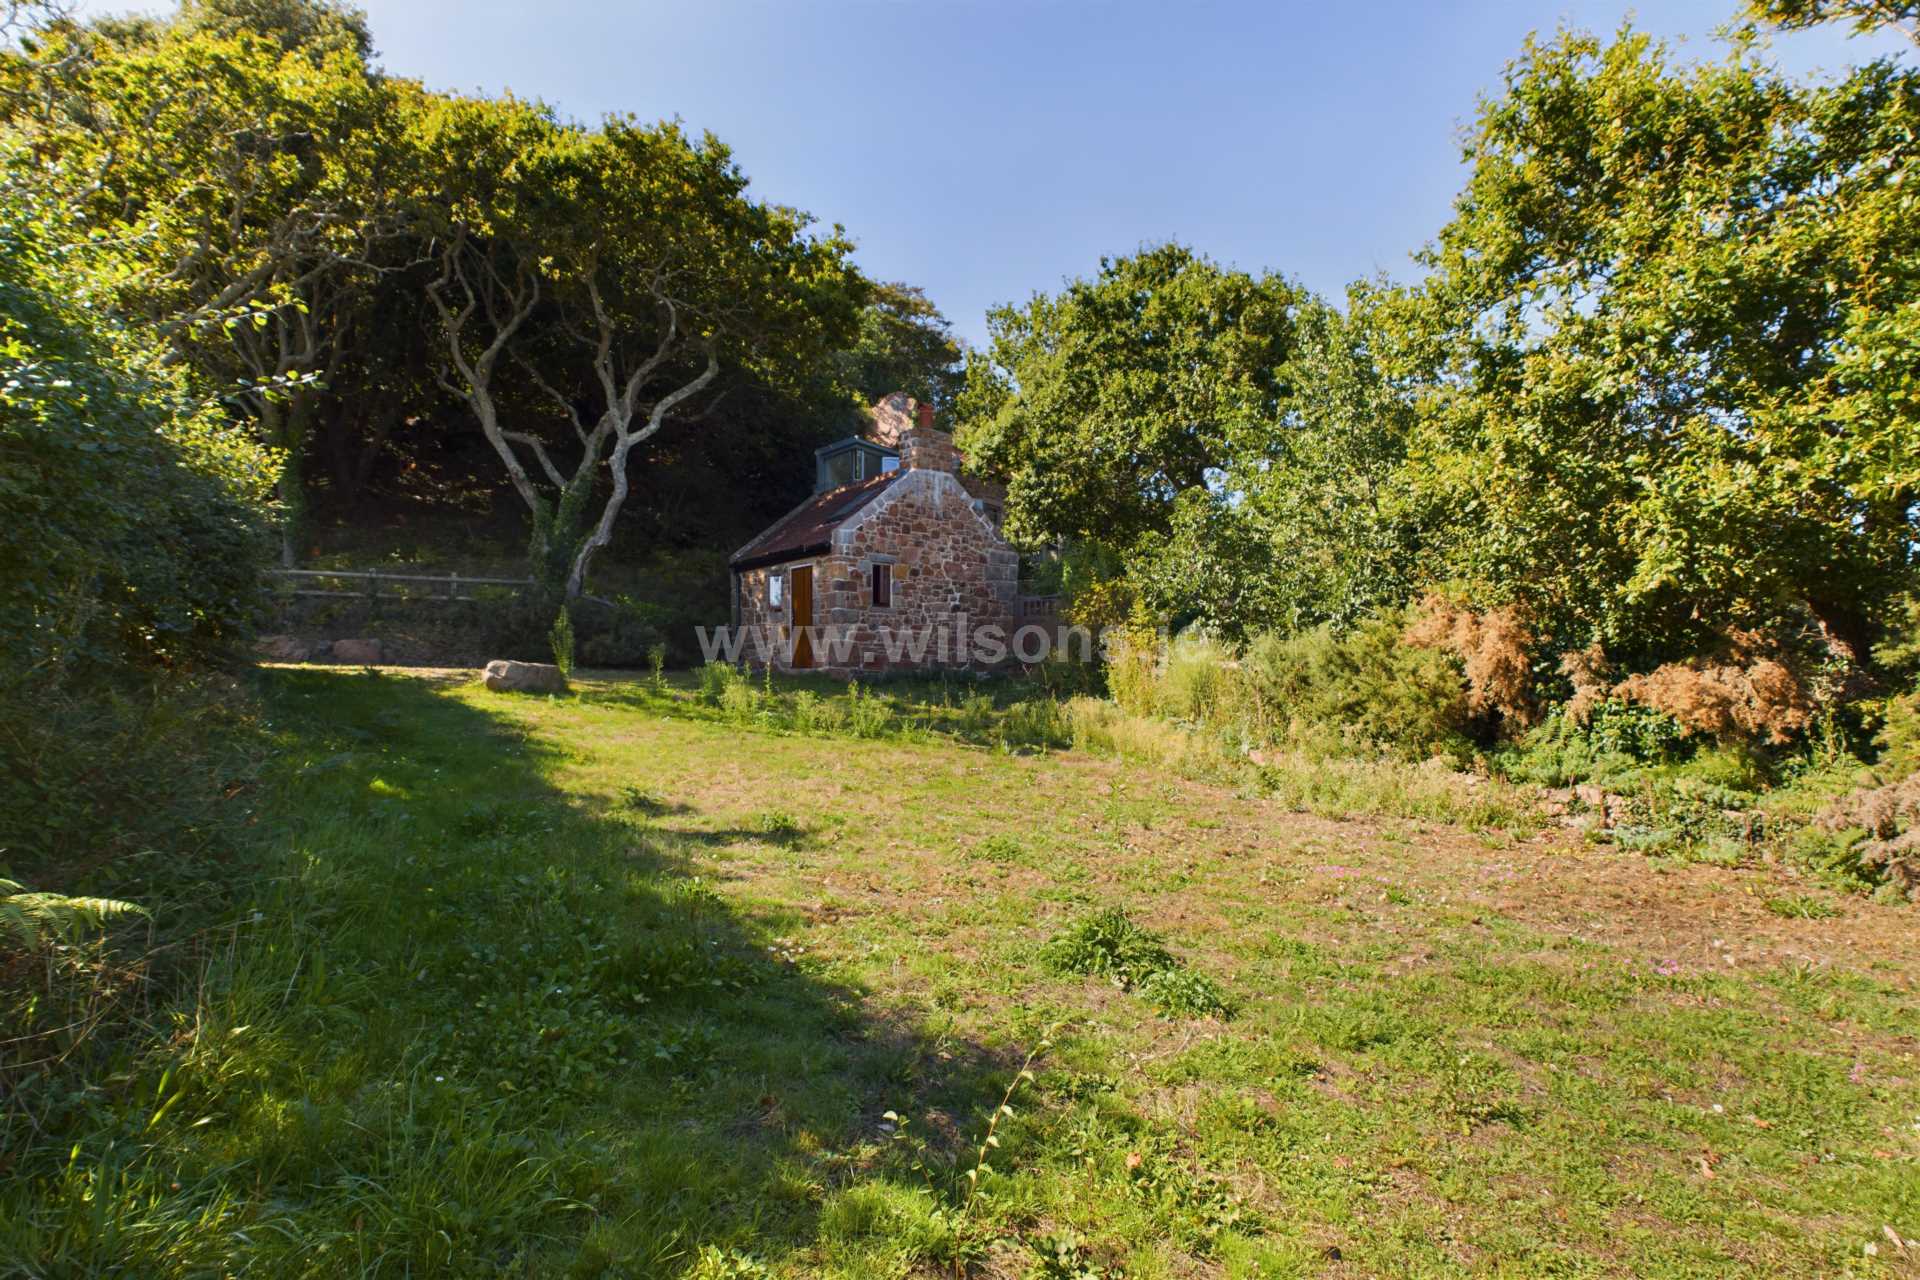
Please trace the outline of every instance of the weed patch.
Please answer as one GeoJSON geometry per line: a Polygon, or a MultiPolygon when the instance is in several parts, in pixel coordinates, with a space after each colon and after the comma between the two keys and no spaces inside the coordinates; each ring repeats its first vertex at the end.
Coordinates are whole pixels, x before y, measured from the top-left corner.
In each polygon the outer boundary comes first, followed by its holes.
{"type": "Polygon", "coordinates": [[[1120,909],[1112,908],[1083,919],[1048,941],[1041,950],[1042,963],[1055,973],[1104,977],[1122,989],[1136,992],[1164,1014],[1177,1017],[1227,1017],[1231,1011],[1223,992],[1210,978],[1188,971],[1159,936],[1138,926],[1120,909]]]}

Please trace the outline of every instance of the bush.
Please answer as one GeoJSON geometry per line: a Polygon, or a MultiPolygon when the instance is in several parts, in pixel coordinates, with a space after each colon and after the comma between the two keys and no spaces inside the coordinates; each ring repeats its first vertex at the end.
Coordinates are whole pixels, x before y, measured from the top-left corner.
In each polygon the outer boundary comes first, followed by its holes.
{"type": "Polygon", "coordinates": [[[744,678],[734,667],[722,662],[708,662],[699,669],[699,696],[703,702],[716,707],[721,705],[727,689],[733,685],[742,682],[744,678]]]}
{"type": "Polygon", "coordinates": [[[1351,743],[1378,748],[1408,759],[1464,755],[1467,707],[1460,676],[1444,654],[1403,643],[1404,619],[1393,613],[1367,620],[1343,634],[1327,626],[1295,634],[1266,633],[1253,640],[1243,661],[1245,673],[1265,720],[1334,730],[1351,743]]]}
{"type": "Polygon", "coordinates": [[[1072,744],[1073,734],[1068,714],[1060,704],[1050,697],[1038,697],[1017,702],[1008,707],[998,727],[998,737],[1001,745],[1009,747],[1064,747],[1072,744]]]}
{"type": "Polygon", "coordinates": [[[1201,723],[1219,723],[1230,719],[1237,699],[1235,695],[1238,676],[1233,652],[1218,640],[1201,633],[1185,633],[1170,643],[1158,690],[1158,710],[1174,718],[1201,723]]]}
{"type": "Polygon", "coordinates": [[[164,354],[147,327],[112,323],[77,270],[69,215],[19,190],[10,173],[0,176],[0,581],[0,648],[15,671],[38,666],[37,680],[75,678],[85,671],[184,665],[220,656],[248,636],[266,605],[261,572],[267,557],[267,499],[279,461],[221,413],[164,354]]]}
{"type": "Polygon", "coordinates": [[[660,653],[660,665],[664,668],[666,653],[663,624],[668,612],[664,607],[626,595],[614,596],[609,607],[592,605],[576,606],[581,615],[579,622],[578,653],[580,660],[590,666],[619,668],[652,665],[654,652],[660,653]]]}

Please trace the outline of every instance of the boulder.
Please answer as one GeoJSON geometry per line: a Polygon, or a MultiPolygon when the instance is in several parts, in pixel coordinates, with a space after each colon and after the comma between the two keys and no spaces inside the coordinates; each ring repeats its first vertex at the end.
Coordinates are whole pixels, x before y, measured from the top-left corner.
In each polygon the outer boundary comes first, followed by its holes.
{"type": "Polygon", "coordinates": [[[382,646],[380,641],[375,639],[342,639],[332,642],[330,654],[332,661],[340,663],[379,664],[382,660],[382,646]]]}
{"type": "Polygon", "coordinates": [[[313,647],[310,643],[294,635],[277,634],[258,637],[255,647],[258,656],[262,661],[285,662],[304,662],[310,659],[313,647]]]}
{"type": "Polygon", "coordinates": [[[508,660],[494,660],[486,664],[483,679],[488,690],[501,691],[547,693],[563,692],[567,687],[566,680],[556,665],[508,660]]]}

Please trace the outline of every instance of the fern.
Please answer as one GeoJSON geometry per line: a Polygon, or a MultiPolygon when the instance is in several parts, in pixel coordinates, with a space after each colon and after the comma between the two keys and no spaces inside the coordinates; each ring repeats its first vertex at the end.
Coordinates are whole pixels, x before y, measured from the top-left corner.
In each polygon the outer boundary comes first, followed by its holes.
{"type": "Polygon", "coordinates": [[[148,916],[146,909],[134,903],[108,898],[72,896],[49,892],[31,892],[14,880],[0,878],[0,937],[24,949],[36,949],[56,939],[75,937],[85,930],[101,928],[114,919],[131,915],[148,916]]]}

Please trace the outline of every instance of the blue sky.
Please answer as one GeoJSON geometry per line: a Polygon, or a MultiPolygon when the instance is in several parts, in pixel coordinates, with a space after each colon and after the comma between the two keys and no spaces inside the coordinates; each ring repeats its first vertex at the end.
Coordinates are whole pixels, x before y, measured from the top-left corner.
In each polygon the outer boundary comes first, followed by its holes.
{"type": "MultiPolygon", "coordinates": [[[[1360,275],[1411,276],[1409,256],[1441,227],[1461,180],[1458,133],[1528,34],[1562,22],[1611,32],[1631,10],[1610,0],[1376,0],[1371,4],[1072,0],[364,0],[384,65],[438,88],[519,92],[586,119],[611,111],[680,118],[729,142],[760,195],[847,225],[869,274],[923,285],[967,339],[983,340],[985,309],[1096,269],[1099,258],[1172,237],[1244,269],[1279,269],[1328,294],[1360,275]]],[[[1659,0],[1642,6],[1635,22],[1706,57],[1738,0],[1659,0]]],[[[1905,42],[1850,39],[1838,29],[1778,40],[1775,55],[1797,70],[1844,65],[1905,42]]]]}

